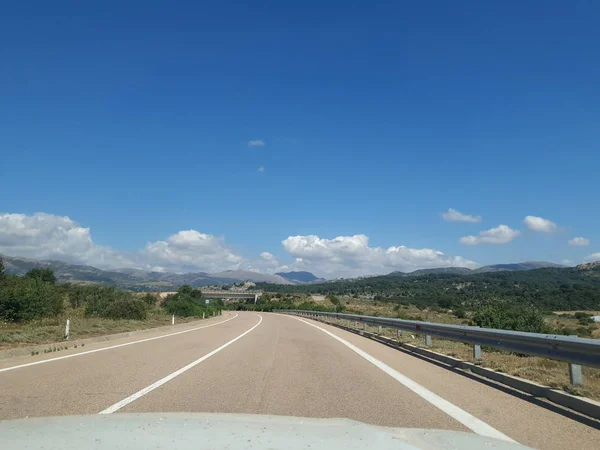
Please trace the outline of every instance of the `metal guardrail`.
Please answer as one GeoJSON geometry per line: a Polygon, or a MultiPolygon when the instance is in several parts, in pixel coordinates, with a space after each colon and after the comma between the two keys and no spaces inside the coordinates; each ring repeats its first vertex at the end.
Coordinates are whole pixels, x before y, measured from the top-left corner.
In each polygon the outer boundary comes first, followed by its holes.
{"type": "Polygon", "coordinates": [[[358,322],[363,324],[395,329],[425,335],[427,344],[431,342],[431,336],[473,344],[475,359],[481,359],[481,346],[486,346],[532,356],[536,356],[558,360],[570,363],[569,370],[572,384],[581,384],[581,365],[600,368],[600,340],[558,335],[532,333],[466,326],[445,324],[360,315],[297,310],[284,310],[280,312],[318,319],[328,318],[358,322]]]}

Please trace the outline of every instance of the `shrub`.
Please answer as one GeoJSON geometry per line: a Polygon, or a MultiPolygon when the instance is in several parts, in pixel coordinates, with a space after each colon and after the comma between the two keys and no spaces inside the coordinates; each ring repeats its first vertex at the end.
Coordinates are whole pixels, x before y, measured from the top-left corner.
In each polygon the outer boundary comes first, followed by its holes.
{"type": "MultiPolygon", "coordinates": [[[[162,305],[165,310],[171,314],[183,317],[196,316],[201,316],[203,312],[207,313],[211,313],[217,309],[213,306],[204,306],[204,303],[201,299],[202,294],[199,289],[195,289],[188,285],[181,286],[176,294],[170,295],[166,298],[162,305]]],[[[213,303],[222,305],[223,301],[217,301],[213,303]]]]}
{"type": "Polygon", "coordinates": [[[151,307],[155,306],[156,302],[157,299],[155,295],[148,293],[141,298],[144,303],[148,306],[151,307]]]}
{"type": "Polygon", "coordinates": [[[125,298],[109,303],[102,312],[101,316],[106,318],[117,319],[145,320],[147,316],[147,308],[145,303],[143,300],[132,298],[125,298]]]}
{"type": "Polygon", "coordinates": [[[549,325],[545,323],[542,313],[538,309],[503,305],[487,305],[474,314],[473,320],[476,325],[481,327],[539,333],[549,333],[553,331],[549,325]]]}
{"type": "Polygon", "coordinates": [[[198,316],[202,316],[203,309],[200,303],[196,300],[188,296],[180,296],[176,295],[171,295],[166,298],[162,305],[165,310],[170,314],[173,314],[181,317],[198,316]]]}
{"type": "Polygon", "coordinates": [[[41,278],[36,278],[7,276],[0,285],[0,318],[12,322],[28,321],[37,318],[55,316],[59,314],[63,311],[63,305],[62,296],[59,290],[53,285],[43,281],[41,278]]]}
{"type": "Polygon", "coordinates": [[[121,291],[113,287],[92,287],[91,289],[87,289],[79,292],[85,297],[85,316],[94,316],[105,317],[104,310],[111,304],[118,301],[127,299],[132,297],[131,294],[121,291]]]}
{"type": "Polygon", "coordinates": [[[459,308],[454,311],[454,316],[460,319],[464,319],[466,316],[466,312],[463,308],[459,308]]]}
{"type": "Polygon", "coordinates": [[[591,328],[591,329],[588,327],[581,326],[577,328],[576,332],[577,336],[582,337],[591,337],[592,332],[594,328],[591,328]]]}
{"type": "Polygon", "coordinates": [[[583,319],[591,318],[591,315],[584,312],[576,312],[574,315],[575,318],[580,320],[583,319]]]}
{"type": "Polygon", "coordinates": [[[574,314],[574,318],[578,319],[578,324],[581,325],[589,325],[594,323],[594,320],[593,320],[591,315],[583,312],[577,312],[574,314]]]}

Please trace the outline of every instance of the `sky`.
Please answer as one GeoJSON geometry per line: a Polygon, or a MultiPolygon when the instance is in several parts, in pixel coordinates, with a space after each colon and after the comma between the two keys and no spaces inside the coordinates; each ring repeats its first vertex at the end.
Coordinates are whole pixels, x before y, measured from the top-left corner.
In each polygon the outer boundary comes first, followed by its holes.
{"type": "Polygon", "coordinates": [[[476,267],[489,264],[542,260],[570,265],[600,259],[600,57],[600,3],[592,1],[416,2],[155,2],[64,2],[11,2],[2,6],[0,29],[0,253],[42,259],[55,259],[107,268],[128,267],[177,272],[245,269],[266,272],[308,270],[327,279],[446,266],[476,267]]]}

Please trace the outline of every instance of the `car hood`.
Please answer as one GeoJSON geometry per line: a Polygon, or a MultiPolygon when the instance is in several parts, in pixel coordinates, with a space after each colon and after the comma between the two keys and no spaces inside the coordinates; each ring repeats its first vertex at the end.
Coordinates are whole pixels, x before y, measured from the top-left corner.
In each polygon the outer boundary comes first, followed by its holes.
{"type": "Polygon", "coordinates": [[[104,450],[123,449],[192,449],[197,450],[221,448],[236,449],[317,449],[344,450],[369,448],[373,450],[398,449],[526,449],[521,445],[464,432],[418,429],[390,428],[370,425],[347,419],[320,419],[279,416],[201,413],[150,413],[136,414],[118,413],[111,415],[93,415],[34,418],[0,421],[0,434],[3,442],[2,449],[100,449],[104,450]]]}

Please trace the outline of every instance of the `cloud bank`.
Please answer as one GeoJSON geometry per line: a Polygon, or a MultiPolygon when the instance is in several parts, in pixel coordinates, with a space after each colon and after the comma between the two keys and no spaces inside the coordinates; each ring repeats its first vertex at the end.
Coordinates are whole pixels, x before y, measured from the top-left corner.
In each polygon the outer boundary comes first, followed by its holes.
{"type": "Polygon", "coordinates": [[[369,246],[369,238],[361,233],[353,236],[339,236],[333,239],[325,239],[315,235],[290,236],[281,242],[287,254],[297,259],[293,266],[297,270],[312,270],[328,277],[351,277],[363,275],[388,273],[394,271],[408,272],[423,268],[446,267],[465,267],[474,268],[478,266],[476,262],[457,256],[446,255],[442,251],[427,248],[419,249],[409,248],[405,246],[394,246],[387,248],[369,246]]]}
{"type": "Polygon", "coordinates": [[[161,240],[149,242],[139,250],[127,252],[96,244],[92,238],[90,228],[84,227],[68,217],[42,213],[32,215],[0,213],[0,253],[37,259],[54,259],[76,264],[84,264],[106,269],[111,268],[133,267],[148,270],[178,272],[218,272],[226,270],[245,269],[269,273],[288,270],[309,270],[328,277],[349,277],[398,271],[408,272],[417,269],[449,266],[478,267],[477,263],[459,256],[448,255],[438,250],[428,248],[416,249],[400,245],[386,248],[370,246],[368,236],[361,234],[325,239],[315,235],[290,236],[281,242],[283,248],[294,262],[283,264],[270,252],[262,252],[257,260],[249,260],[236,253],[223,238],[192,229],[180,231],[161,240]]]}
{"type": "Polygon", "coordinates": [[[194,230],[183,230],[162,240],[147,243],[145,247],[136,252],[127,252],[119,251],[107,246],[98,245],[93,242],[89,228],[83,227],[68,217],[42,213],[38,213],[30,216],[21,214],[0,214],[0,253],[39,259],[55,259],[72,263],[91,265],[101,268],[135,267],[149,270],[170,271],[207,271],[211,272],[238,268],[243,261],[242,257],[234,253],[223,239],[209,234],[204,234],[194,230]]]}

